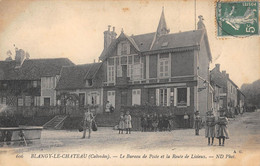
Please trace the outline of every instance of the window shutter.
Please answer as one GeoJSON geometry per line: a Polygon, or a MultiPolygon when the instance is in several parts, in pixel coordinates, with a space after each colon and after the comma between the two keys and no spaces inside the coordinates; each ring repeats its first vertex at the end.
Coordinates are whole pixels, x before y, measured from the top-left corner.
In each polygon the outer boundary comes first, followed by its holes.
{"type": "Polygon", "coordinates": [[[190,87],[187,87],[187,106],[190,106],[190,87]]]}
{"type": "Polygon", "coordinates": [[[159,106],[159,89],[156,89],[156,105],[159,106]]]}
{"type": "Polygon", "coordinates": [[[120,42],[117,46],[117,55],[121,55],[122,45],[120,42]]]}
{"type": "Polygon", "coordinates": [[[174,88],[174,106],[177,106],[177,88],[174,88]]]}
{"type": "Polygon", "coordinates": [[[130,44],[128,42],[127,47],[127,55],[131,54],[130,53],[130,44]]]}
{"type": "Polygon", "coordinates": [[[170,97],[171,89],[169,88],[167,88],[167,106],[170,106],[170,97]]]}
{"type": "Polygon", "coordinates": [[[99,105],[100,103],[100,96],[98,92],[96,96],[97,98],[97,103],[95,104],[99,105]]]}
{"type": "Polygon", "coordinates": [[[91,95],[89,93],[87,96],[87,104],[91,105],[92,104],[91,101],[91,95]]]}

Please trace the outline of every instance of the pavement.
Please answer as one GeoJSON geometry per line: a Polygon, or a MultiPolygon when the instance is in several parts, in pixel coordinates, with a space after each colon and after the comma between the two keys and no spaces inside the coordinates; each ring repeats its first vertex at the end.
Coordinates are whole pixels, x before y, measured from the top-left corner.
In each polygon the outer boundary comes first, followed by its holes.
{"type": "MultiPolygon", "coordinates": [[[[183,154],[188,152],[193,154],[205,155],[214,155],[225,152],[231,155],[235,153],[243,153],[250,152],[255,152],[260,155],[260,110],[250,113],[244,113],[242,116],[240,115],[233,119],[229,119],[229,123],[228,127],[230,134],[230,139],[225,140],[225,146],[223,147],[218,146],[218,141],[216,138],[213,146],[208,146],[205,136],[205,130],[201,128],[199,136],[195,136],[195,132],[194,129],[188,129],[160,132],[146,132],[134,131],[129,134],[118,134],[118,131],[114,130],[111,128],[98,128],[98,131],[91,133],[91,139],[81,139],[82,133],[75,130],[43,130],[41,140],[34,142],[27,147],[15,146],[9,147],[5,146],[0,149],[0,160],[1,158],[1,154],[8,153],[18,154],[17,153],[27,154],[28,160],[31,162],[32,154],[53,153],[70,153],[80,153],[107,154],[116,155],[113,157],[120,157],[119,151],[121,153],[142,154],[146,153],[153,154],[170,153],[183,154]]],[[[198,165],[203,164],[198,161],[198,165]]]]}

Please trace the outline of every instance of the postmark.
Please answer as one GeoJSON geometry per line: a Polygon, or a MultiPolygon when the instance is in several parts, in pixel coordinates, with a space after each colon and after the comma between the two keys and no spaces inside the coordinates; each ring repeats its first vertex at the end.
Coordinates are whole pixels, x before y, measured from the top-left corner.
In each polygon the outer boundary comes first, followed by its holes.
{"type": "Polygon", "coordinates": [[[230,36],[239,37],[246,36],[259,35],[259,6],[258,1],[249,1],[231,2],[224,1],[220,2],[217,2],[216,9],[217,32],[218,37],[226,37],[230,36]]]}

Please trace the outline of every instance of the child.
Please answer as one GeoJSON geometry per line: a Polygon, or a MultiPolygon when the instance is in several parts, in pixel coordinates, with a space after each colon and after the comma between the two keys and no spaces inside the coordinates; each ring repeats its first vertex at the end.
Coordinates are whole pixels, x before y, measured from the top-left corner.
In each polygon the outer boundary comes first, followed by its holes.
{"type": "Polygon", "coordinates": [[[212,111],[208,111],[207,113],[206,122],[205,133],[205,137],[208,138],[208,145],[210,145],[210,138],[212,138],[211,146],[212,144],[213,146],[215,134],[215,118],[213,114],[212,115],[212,111]]]}
{"type": "Polygon", "coordinates": [[[131,116],[129,111],[127,111],[125,117],[125,122],[126,134],[129,134],[127,133],[131,134],[131,130],[132,126],[131,121],[131,116]]]}
{"type": "Polygon", "coordinates": [[[196,111],[195,114],[195,135],[199,135],[199,133],[201,122],[201,117],[199,115],[199,111],[196,111]]]}
{"type": "Polygon", "coordinates": [[[118,128],[119,130],[119,134],[122,133],[123,135],[123,129],[124,131],[125,123],[124,125],[125,121],[124,112],[121,112],[119,122],[118,128]],[[120,131],[121,131],[121,132],[120,133],[120,131]]]}
{"type": "Polygon", "coordinates": [[[224,146],[225,140],[225,139],[229,139],[229,133],[227,128],[228,120],[224,115],[224,111],[220,111],[220,117],[219,117],[217,122],[218,126],[217,131],[217,137],[219,140],[219,146],[221,146],[221,139],[223,140],[222,142],[222,146],[224,146]]]}

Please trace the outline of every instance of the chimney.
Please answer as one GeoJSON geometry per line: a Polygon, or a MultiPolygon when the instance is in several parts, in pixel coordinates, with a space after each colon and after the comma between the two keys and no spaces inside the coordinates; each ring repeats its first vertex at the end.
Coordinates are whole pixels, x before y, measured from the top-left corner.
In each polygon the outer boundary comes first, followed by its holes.
{"type": "Polygon", "coordinates": [[[199,20],[197,24],[197,29],[205,29],[205,26],[203,22],[204,19],[202,15],[198,16],[199,20]]]}
{"type": "Polygon", "coordinates": [[[222,72],[223,76],[227,77],[226,76],[226,71],[224,69],[222,72]]]}
{"type": "Polygon", "coordinates": [[[110,27],[112,26],[108,25],[108,30],[106,31],[104,31],[104,49],[107,49],[111,42],[111,36],[110,27]]]}
{"type": "Polygon", "coordinates": [[[220,64],[215,64],[215,69],[216,67],[217,71],[220,71],[220,64]]]}
{"type": "Polygon", "coordinates": [[[116,35],[115,28],[116,27],[113,27],[113,31],[111,33],[111,43],[115,38],[116,40],[117,33],[116,35]]]}
{"type": "Polygon", "coordinates": [[[23,62],[25,59],[25,51],[22,49],[15,48],[16,56],[15,54],[16,68],[17,68],[21,67],[23,62]]]}
{"type": "Polygon", "coordinates": [[[229,74],[226,74],[226,77],[229,78],[229,74]]]}
{"type": "Polygon", "coordinates": [[[115,39],[117,34],[115,32],[115,27],[113,27],[113,31],[110,31],[111,25],[108,25],[108,30],[106,31],[104,31],[104,49],[107,49],[111,43],[113,39],[114,40],[115,39]]]}

